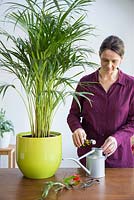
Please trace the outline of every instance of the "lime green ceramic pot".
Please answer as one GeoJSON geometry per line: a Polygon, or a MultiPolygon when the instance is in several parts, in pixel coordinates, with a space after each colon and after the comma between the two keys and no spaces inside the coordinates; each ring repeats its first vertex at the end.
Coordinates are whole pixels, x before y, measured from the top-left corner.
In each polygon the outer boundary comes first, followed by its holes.
{"type": "Polygon", "coordinates": [[[47,178],[53,176],[59,167],[62,157],[62,137],[60,133],[55,132],[51,132],[51,137],[41,138],[32,138],[29,133],[20,133],[17,135],[16,142],[16,158],[18,166],[21,171],[25,177],[34,179],[38,179],[47,178]]]}

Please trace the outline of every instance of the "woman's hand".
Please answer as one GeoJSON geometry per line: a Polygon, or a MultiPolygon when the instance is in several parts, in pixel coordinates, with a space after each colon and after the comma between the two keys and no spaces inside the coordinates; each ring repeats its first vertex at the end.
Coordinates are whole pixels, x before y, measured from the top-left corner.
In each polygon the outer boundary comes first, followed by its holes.
{"type": "Polygon", "coordinates": [[[114,153],[116,151],[117,147],[117,142],[115,138],[111,136],[109,136],[105,141],[103,145],[100,147],[103,149],[103,153],[106,155],[110,155],[114,153]]]}
{"type": "Polygon", "coordinates": [[[84,141],[86,140],[86,134],[84,130],[85,129],[79,128],[77,129],[76,129],[72,135],[73,141],[75,146],[78,147],[80,147],[83,143],[84,145],[84,141]]]}

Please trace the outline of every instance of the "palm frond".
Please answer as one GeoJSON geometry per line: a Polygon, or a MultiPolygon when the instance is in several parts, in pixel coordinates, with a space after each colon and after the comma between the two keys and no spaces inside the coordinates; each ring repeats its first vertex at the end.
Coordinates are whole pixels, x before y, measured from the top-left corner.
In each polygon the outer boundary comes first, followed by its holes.
{"type": "MultiPolygon", "coordinates": [[[[90,93],[86,93],[67,92],[67,87],[74,91],[74,86],[77,82],[76,77],[81,74],[85,67],[86,66],[95,66],[95,64],[89,61],[89,54],[93,54],[93,50],[79,44],[82,41],[86,41],[87,36],[92,35],[93,27],[85,22],[87,6],[91,4],[94,0],[42,0],[39,2],[36,0],[25,0],[25,4],[14,2],[8,2],[9,8],[7,8],[5,16],[5,23],[12,23],[15,32],[17,27],[24,31],[26,36],[24,37],[13,35],[4,30],[0,29],[0,35],[4,36],[8,42],[12,43],[12,48],[7,46],[1,36],[0,43],[0,69],[15,75],[21,83],[21,84],[25,92],[26,101],[19,91],[17,91],[22,98],[27,110],[33,137],[40,137],[49,136],[52,122],[55,112],[62,101],[64,104],[66,96],[72,95],[80,107],[79,97],[86,98],[91,103],[89,99],[90,93]],[[76,68],[76,73],[72,74],[70,78],[65,74],[73,68],[76,68]],[[83,67],[81,71],[77,71],[79,67],[83,67]]],[[[12,85],[1,85],[0,89],[0,93],[4,96],[9,87],[15,87],[12,85]]]]}
{"type": "Polygon", "coordinates": [[[0,85],[0,95],[1,93],[3,98],[4,97],[6,92],[9,87],[15,88],[15,86],[10,84],[2,84],[4,85],[0,85]]]}

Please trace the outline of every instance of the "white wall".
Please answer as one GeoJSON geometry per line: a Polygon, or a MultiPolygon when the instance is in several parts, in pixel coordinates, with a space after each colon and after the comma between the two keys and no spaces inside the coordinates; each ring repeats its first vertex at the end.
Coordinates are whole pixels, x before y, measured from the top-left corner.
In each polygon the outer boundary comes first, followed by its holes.
{"type": "MultiPolygon", "coordinates": [[[[96,54],[91,57],[91,61],[99,63],[98,50],[101,43],[104,38],[112,34],[116,35],[122,38],[125,42],[126,50],[124,61],[121,67],[123,71],[127,72],[129,74],[134,75],[134,58],[133,54],[134,50],[134,23],[133,25],[134,17],[134,0],[96,0],[89,8],[87,22],[96,26],[96,30],[93,32],[97,35],[95,37],[93,36],[88,39],[88,43],[87,45],[91,47],[95,50],[96,54]]],[[[7,112],[7,117],[13,121],[15,128],[15,132],[17,133],[21,131],[27,131],[29,128],[27,114],[23,104],[20,99],[14,91],[10,91],[4,100],[4,102],[0,101],[1,102],[0,107],[4,107],[7,112]]],[[[58,131],[62,133],[63,141],[63,157],[76,157],[76,149],[72,143],[71,132],[67,124],[66,120],[69,110],[71,102],[71,97],[66,100],[66,104],[61,106],[56,115],[55,118],[52,129],[58,131]]],[[[61,167],[65,166],[66,167],[72,167],[77,166],[71,161],[64,161],[61,163],[61,167]]],[[[10,81],[10,77],[7,75],[0,72],[0,80],[6,81],[10,81]]],[[[93,71],[93,69],[90,69],[85,72],[89,73],[93,71]]],[[[0,6],[0,14],[2,11],[4,7],[0,6]]],[[[15,143],[15,138],[12,138],[12,143],[15,143]]]]}
{"type": "Polygon", "coordinates": [[[134,22],[133,24],[134,18],[134,0],[117,0],[119,1],[114,0],[110,1],[111,0],[96,0],[96,1],[90,9],[89,17],[89,21],[95,25],[96,25],[96,32],[98,36],[98,37],[93,38],[93,45],[98,51],[101,42],[103,39],[109,35],[117,35],[123,39],[126,47],[126,51],[124,61],[122,65],[122,68],[125,72],[134,74],[134,68],[133,70],[134,62],[133,56],[134,44],[134,36],[133,38],[134,30],[134,22]]]}

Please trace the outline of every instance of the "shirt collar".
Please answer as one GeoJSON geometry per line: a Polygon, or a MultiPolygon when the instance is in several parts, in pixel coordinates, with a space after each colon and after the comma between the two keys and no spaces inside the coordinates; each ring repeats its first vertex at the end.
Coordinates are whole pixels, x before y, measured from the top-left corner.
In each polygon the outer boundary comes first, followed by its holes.
{"type": "Polygon", "coordinates": [[[117,80],[117,84],[118,83],[124,86],[125,84],[125,77],[124,73],[120,70],[119,71],[119,76],[117,80]]]}
{"type": "MultiPolygon", "coordinates": [[[[125,84],[125,76],[123,72],[119,69],[119,76],[116,82],[117,83],[118,83],[124,86],[125,84]]],[[[93,81],[98,82],[99,82],[99,71],[100,67],[99,69],[95,71],[95,78],[94,76],[95,80],[93,81]]]]}

